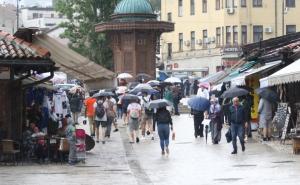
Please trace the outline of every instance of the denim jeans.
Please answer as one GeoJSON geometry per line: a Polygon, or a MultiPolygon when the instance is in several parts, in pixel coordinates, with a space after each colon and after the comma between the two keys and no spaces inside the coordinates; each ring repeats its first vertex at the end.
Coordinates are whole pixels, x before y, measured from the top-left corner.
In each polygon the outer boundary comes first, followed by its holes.
{"type": "Polygon", "coordinates": [[[169,146],[169,141],[170,129],[169,124],[165,124],[159,123],[157,124],[159,139],[160,137],[160,145],[162,150],[166,149],[164,148],[167,147],[169,146]]]}
{"type": "Polygon", "coordinates": [[[244,144],[244,125],[242,124],[231,124],[231,128],[232,140],[232,144],[235,152],[236,150],[237,152],[237,136],[238,136],[242,147],[244,144]]]}

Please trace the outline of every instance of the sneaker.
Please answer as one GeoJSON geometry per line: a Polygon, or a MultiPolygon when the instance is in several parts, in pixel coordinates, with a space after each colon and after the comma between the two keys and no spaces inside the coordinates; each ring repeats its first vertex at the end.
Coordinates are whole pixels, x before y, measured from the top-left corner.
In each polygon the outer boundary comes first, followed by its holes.
{"type": "Polygon", "coordinates": [[[140,138],[136,137],[136,143],[139,143],[139,139],[140,138]]]}
{"type": "Polygon", "coordinates": [[[102,144],[105,144],[105,141],[102,141],[102,144]]]}
{"type": "Polygon", "coordinates": [[[271,141],[271,138],[269,137],[268,136],[267,141],[271,141]]]}
{"type": "Polygon", "coordinates": [[[147,131],[146,134],[149,135],[150,135],[150,131],[147,131]]]}
{"type": "Polygon", "coordinates": [[[118,132],[120,130],[116,129],[112,132],[118,132]]]}
{"type": "Polygon", "coordinates": [[[154,140],[154,136],[153,137],[152,135],[151,140],[154,140]]]}
{"type": "Polygon", "coordinates": [[[237,154],[237,151],[235,149],[232,153],[231,151],[231,154],[237,154]]]}
{"type": "Polygon", "coordinates": [[[165,151],[163,149],[161,153],[163,155],[165,155],[165,151]]]}

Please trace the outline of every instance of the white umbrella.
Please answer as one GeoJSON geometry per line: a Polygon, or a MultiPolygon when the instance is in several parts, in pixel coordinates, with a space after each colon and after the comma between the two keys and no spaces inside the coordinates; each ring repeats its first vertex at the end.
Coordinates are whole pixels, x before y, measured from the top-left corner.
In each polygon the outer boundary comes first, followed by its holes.
{"type": "Polygon", "coordinates": [[[146,83],[151,85],[152,84],[159,84],[160,82],[156,80],[151,80],[146,83]]]}
{"type": "Polygon", "coordinates": [[[127,73],[121,73],[116,77],[119,79],[133,78],[133,76],[131,74],[127,73]]]}
{"type": "Polygon", "coordinates": [[[80,86],[75,86],[71,88],[70,87],[69,93],[74,94],[77,92],[78,89],[80,92],[84,92],[84,88],[83,88],[80,86]]]}
{"type": "Polygon", "coordinates": [[[179,78],[175,77],[171,77],[167,78],[164,82],[175,83],[181,83],[181,80],[179,78]]]}

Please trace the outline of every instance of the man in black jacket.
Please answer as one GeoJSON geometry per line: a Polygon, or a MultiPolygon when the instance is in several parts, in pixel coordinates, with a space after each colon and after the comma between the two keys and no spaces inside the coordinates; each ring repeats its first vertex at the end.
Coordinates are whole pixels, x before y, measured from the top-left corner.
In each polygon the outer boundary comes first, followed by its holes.
{"type": "Polygon", "coordinates": [[[245,119],[245,112],[242,106],[240,105],[239,100],[236,96],[234,99],[233,97],[233,104],[229,109],[229,123],[231,131],[232,137],[233,152],[230,154],[237,154],[237,137],[238,135],[241,145],[243,153],[245,151],[244,132],[244,124],[243,126],[245,119]]]}

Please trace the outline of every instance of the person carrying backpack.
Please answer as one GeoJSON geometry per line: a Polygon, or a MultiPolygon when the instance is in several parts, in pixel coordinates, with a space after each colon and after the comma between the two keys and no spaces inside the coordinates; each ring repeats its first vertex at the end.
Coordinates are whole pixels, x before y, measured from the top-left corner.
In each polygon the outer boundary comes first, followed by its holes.
{"type": "Polygon", "coordinates": [[[101,125],[101,135],[102,143],[105,144],[105,134],[107,127],[108,122],[107,116],[108,104],[105,100],[107,99],[104,97],[99,97],[97,101],[97,102],[94,103],[95,110],[95,114],[96,130],[96,142],[99,143],[99,128],[101,125]]]}
{"type": "Polygon", "coordinates": [[[137,100],[133,100],[132,103],[129,104],[127,108],[128,126],[130,134],[130,143],[134,143],[136,140],[136,143],[139,143],[138,130],[139,132],[139,123],[141,116],[141,111],[142,109],[138,99],[137,100]]]}
{"type": "Polygon", "coordinates": [[[116,103],[116,101],[110,96],[108,97],[107,97],[106,101],[108,106],[107,115],[107,128],[105,133],[105,137],[110,138],[110,136],[112,124],[113,123],[115,118],[116,118],[116,113],[114,108],[116,103]]]}
{"type": "Polygon", "coordinates": [[[148,108],[150,100],[150,95],[149,97],[147,93],[143,93],[141,100],[142,104],[142,119],[141,126],[142,134],[142,138],[145,138],[145,134],[147,133],[147,135],[151,135],[151,139],[154,140],[153,129],[153,120],[152,122],[153,114],[153,110],[148,108]]]}

